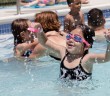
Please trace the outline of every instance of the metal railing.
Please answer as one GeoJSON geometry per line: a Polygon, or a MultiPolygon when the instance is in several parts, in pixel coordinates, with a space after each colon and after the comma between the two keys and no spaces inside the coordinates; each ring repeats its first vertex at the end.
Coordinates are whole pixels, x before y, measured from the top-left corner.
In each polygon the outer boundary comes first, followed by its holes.
{"type": "Polygon", "coordinates": [[[1,7],[9,6],[16,5],[17,9],[17,14],[19,15],[21,13],[20,4],[20,0],[0,0],[0,7],[1,7]]]}
{"type": "Polygon", "coordinates": [[[20,0],[18,0],[16,1],[17,9],[17,13],[18,15],[21,14],[20,2],[20,0]]]}

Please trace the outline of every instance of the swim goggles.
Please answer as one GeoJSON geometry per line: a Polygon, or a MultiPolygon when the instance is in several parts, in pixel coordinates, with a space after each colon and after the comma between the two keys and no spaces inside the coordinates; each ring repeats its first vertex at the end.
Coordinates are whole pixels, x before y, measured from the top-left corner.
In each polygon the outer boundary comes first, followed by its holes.
{"type": "Polygon", "coordinates": [[[26,30],[33,32],[39,32],[37,29],[30,27],[26,30]]]}
{"type": "Polygon", "coordinates": [[[86,44],[87,47],[90,47],[90,44],[84,39],[79,35],[77,34],[71,35],[73,34],[68,34],[66,37],[67,40],[74,39],[74,41],[86,44]]]}

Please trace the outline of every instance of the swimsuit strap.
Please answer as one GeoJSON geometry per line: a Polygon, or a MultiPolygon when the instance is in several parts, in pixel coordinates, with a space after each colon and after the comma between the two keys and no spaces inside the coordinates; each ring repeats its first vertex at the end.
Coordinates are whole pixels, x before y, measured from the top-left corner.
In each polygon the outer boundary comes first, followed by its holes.
{"type": "Polygon", "coordinates": [[[50,57],[55,59],[56,60],[61,61],[61,59],[57,57],[55,57],[51,55],[49,55],[50,57]]]}
{"type": "Polygon", "coordinates": [[[66,57],[69,53],[66,48],[66,54],[62,60],[62,63],[66,57]]]}
{"type": "Polygon", "coordinates": [[[81,57],[79,65],[81,65],[82,61],[82,60],[84,56],[82,57],[81,57]]]}

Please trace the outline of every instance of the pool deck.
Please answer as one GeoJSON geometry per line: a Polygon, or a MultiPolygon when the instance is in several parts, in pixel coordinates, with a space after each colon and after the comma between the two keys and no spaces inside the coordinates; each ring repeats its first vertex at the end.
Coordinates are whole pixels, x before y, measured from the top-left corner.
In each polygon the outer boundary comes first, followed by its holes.
{"type": "MultiPolygon", "coordinates": [[[[62,17],[62,13],[63,15],[66,11],[66,14],[69,10],[68,6],[66,5],[57,5],[55,6],[51,6],[43,8],[21,8],[21,14],[17,15],[16,7],[8,8],[4,8],[6,9],[2,8],[0,9],[0,13],[3,13],[1,14],[0,15],[0,22],[4,21],[4,18],[6,20],[7,19],[8,20],[12,18],[14,19],[19,17],[20,18],[26,17],[26,15],[28,19],[30,19],[34,18],[34,15],[38,12],[39,14],[40,11],[51,10],[56,11],[60,17],[61,15],[62,17]]],[[[82,11],[85,12],[86,12],[93,8],[108,9],[110,9],[110,0],[102,0],[104,1],[100,0],[89,0],[91,1],[87,4],[82,4],[82,11]]]]}

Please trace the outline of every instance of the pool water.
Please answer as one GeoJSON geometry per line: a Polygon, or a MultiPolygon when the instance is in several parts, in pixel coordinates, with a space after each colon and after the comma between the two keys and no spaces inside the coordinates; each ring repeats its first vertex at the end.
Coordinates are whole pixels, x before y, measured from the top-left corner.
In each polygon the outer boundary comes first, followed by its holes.
{"type": "MultiPolygon", "coordinates": [[[[12,56],[13,52],[13,40],[12,35],[7,35],[2,41],[0,38],[0,42],[4,44],[2,45],[1,43],[0,48],[2,51],[2,53],[0,55],[0,95],[3,96],[109,96],[110,94],[110,74],[109,76],[110,70],[109,71],[110,66],[110,62],[105,64],[95,64],[94,67],[92,80],[88,81],[76,82],[63,82],[59,80],[59,66],[60,68],[59,62],[47,56],[41,58],[34,61],[21,61],[17,60],[12,56]]],[[[98,52],[96,51],[101,52],[102,50],[102,48],[104,52],[106,50],[103,49],[107,46],[106,45],[105,43],[100,43],[100,49],[98,43],[95,42],[94,45],[93,50],[90,51],[98,52]],[[94,49],[96,48],[99,48],[99,50],[94,49]]]]}
{"type": "MultiPolygon", "coordinates": [[[[76,82],[77,81],[70,82],[66,82],[59,80],[59,71],[60,66],[59,64],[60,62],[53,59],[48,56],[45,56],[34,61],[20,61],[14,58],[13,53],[13,37],[11,33],[10,35],[10,24],[6,24],[4,25],[0,25],[0,96],[109,96],[110,94],[110,74],[109,76],[110,70],[109,71],[110,66],[110,62],[103,64],[94,64],[94,67],[92,76],[92,80],[88,81],[76,82]]],[[[103,43],[95,42],[93,48],[89,50],[91,51],[89,52],[97,52],[95,53],[105,52],[106,46],[105,40],[103,43]]],[[[110,21],[107,21],[106,26],[106,28],[110,28],[110,21]]],[[[62,16],[63,17],[59,17],[60,21],[62,22],[64,17],[62,16]]],[[[109,16],[107,15],[109,13],[105,12],[107,13],[106,15],[109,17],[110,15],[109,16]]]]}
{"type": "MultiPolygon", "coordinates": [[[[110,73],[109,67],[110,69],[110,64],[109,62],[105,64],[94,64],[93,75],[92,80],[88,81],[76,82],[64,82],[60,80],[59,79],[59,69],[60,65],[59,64],[60,62],[53,59],[48,56],[43,57],[34,61],[22,61],[16,60],[13,56],[13,36],[10,34],[6,34],[8,35],[0,35],[0,59],[0,96],[109,96],[110,94],[110,77],[109,73],[110,73]]],[[[93,47],[94,48],[89,51],[93,52],[105,52],[106,44],[107,43],[99,43],[95,42],[93,47]]]]}

